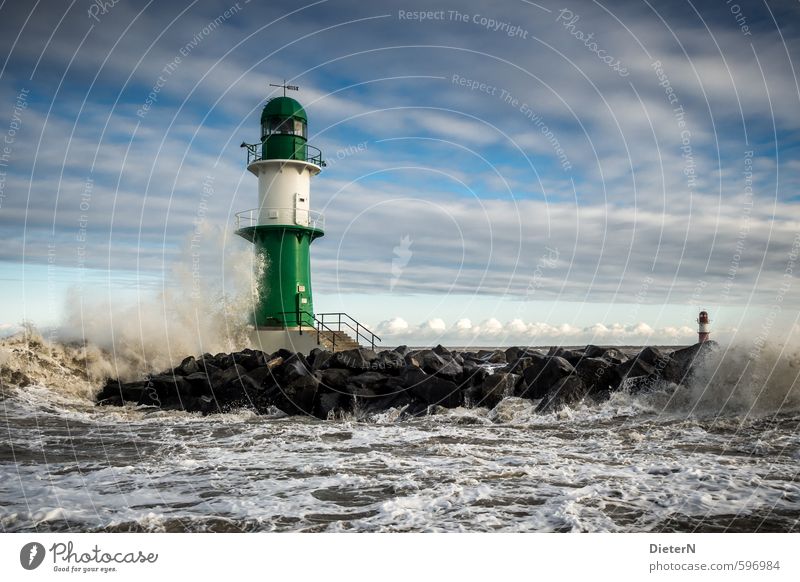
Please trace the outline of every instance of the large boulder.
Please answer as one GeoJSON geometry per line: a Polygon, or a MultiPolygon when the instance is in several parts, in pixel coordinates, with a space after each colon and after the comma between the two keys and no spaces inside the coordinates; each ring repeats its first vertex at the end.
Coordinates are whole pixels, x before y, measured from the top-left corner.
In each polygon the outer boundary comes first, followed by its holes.
{"type": "Polygon", "coordinates": [[[390,351],[392,351],[398,354],[402,357],[405,358],[406,355],[411,351],[409,347],[406,345],[401,345],[390,351]]]}
{"type": "Polygon", "coordinates": [[[197,361],[193,356],[189,356],[182,361],[180,365],[175,368],[173,372],[177,375],[186,376],[198,372],[200,369],[199,365],[197,361]]]}
{"type": "Polygon", "coordinates": [[[488,375],[480,385],[475,386],[468,391],[472,405],[493,408],[500,402],[503,398],[513,396],[516,385],[520,379],[520,375],[509,373],[498,372],[488,375]]]}
{"type": "Polygon", "coordinates": [[[465,361],[462,367],[462,373],[455,381],[461,390],[466,390],[474,386],[478,386],[490,375],[490,371],[485,367],[471,360],[465,360],[465,361]]]}
{"type": "Polygon", "coordinates": [[[330,361],[334,354],[326,349],[316,348],[311,351],[307,359],[313,371],[315,371],[327,368],[330,361]]]}
{"type": "Polygon", "coordinates": [[[617,368],[626,388],[632,392],[637,392],[650,389],[658,384],[660,380],[664,378],[664,371],[670,366],[671,360],[669,356],[657,348],[648,346],[633,358],[621,364],[617,368]]]}
{"type": "Polygon", "coordinates": [[[335,353],[332,358],[328,361],[328,365],[332,367],[344,368],[352,370],[368,370],[372,368],[372,363],[378,359],[377,353],[372,350],[364,348],[354,348],[356,349],[347,350],[335,353]]]}
{"type": "Polygon", "coordinates": [[[622,380],[621,376],[616,365],[602,358],[596,357],[585,357],[576,364],[576,372],[583,382],[587,390],[587,393],[599,396],[606,396],[612,391],[618,388],[622,380]]]}
{"type": "Polygon", "coordinates": [[[112,380],[107,382],[97,395],[96,399],[99,405],[122,406],[126,404],[141,405],[155,405],[157,401],[157,395],[154,390],[149,389],[147,381],[137,382],[123,383],[116,380],[112,380]]]}
{"type": "Polygon", "coordinates": [[[688,347],[676,350],[670,353],[670,363],[664,368],[663,375],[664,379],[677,384],[685,383],[691,376],[694,368],[703,362],[710,352],[715,351],[719,347],[717,343],[713,341],[698,343],[688,347]]]}
{"type": "Polygon", "coordinates": [[[393,350],[385,350],[378,353],[378,356],[374,362],[373,360],[371,369],[380,371],[389,374],[398,375],[406,365],[403,355],[393,350]]]}
{"type": "Polygon", "coordinates": [[[586,355],[583,352],[567,349],[560,347],[551,347],[549,350],[547,355],[551,357],[560,357],[566,360],[574,366],[586,355]]]}
{"type": "Polygon", "coordinates": [[[443,356],[448,356],[452,355],[452,352],[440,344],[435,347],[432,351],[438,355],[443,356]]]}
{"type": "Polygon", "coordinates": [[[235,363],[228,367],[219,369],[208,377],[213,388],[224,385],[245,375],[249,371],[241,365],[235,363]]]}
{"type": "Polygon", "coordinates": [[[388,378],[383,373],[375,371],[369,371],[350,377],[345,385],[345,391],[351,394],[365,396],[373,396],[385,393],[385,389],[388,378]]]}
{"type": "Polygon", "coordinates": [[[580,377],[576,375],[572,375],[563,378],[552,388],[546,394],[537,407],[537,412],[554,412],[566,406],[570,406],[579,402],[586,396],[587,391],[586,387],[580,377]]]}
{"type": "Polygon", "coordinates": [[[534,399],[538,399],[543,397],[564,378],[576,373],[574,367],[566,360],[557,356],[544,357],[523,371],[523,381],[518,384],[516,396],[534,399]]]}
{"type": "Polygon", "coordinates": [[[479,350],[477,356],[482,362],[494,364],[507,364],[506,352],[499,350],[479,350]]]}
{"type": "Polygon", "coordinates": [[[541,361],[547,357],[537,353],[530,353],[527,355],[519,358],[508,364],[502,368],[502,371],[521,374],[529,367],[535,363],[541,361]]]}
{"type": "Polygon", "coordinates": [[[411,394],[427,405],[439,405],[444,407],[451,408],[461,405],[463,400],[462,395],[455,383],[440,376],[427,374],[424,370],[410,365],[403,372],[402,376],[405,386],[411,394]]]}
{"type": "Polygon", "coordinates": [[[292,382],[287,385],[282,386],[282,398],[275,404],[279,409],[290,415],[299,414],[312,416],[314,413],[319,383],[319,378],[314,375],[309,373],[308,375],[296,378],[292,382]]]}
{"type": "Polygon", "coordinates": [[[350,378],[355,372],[351,370],[343,368],[327,368],[320,371],[321,386],[332,391],[344,391],[345,388],[350,378]]]}
{"type": "Polygon", "coordinates": [[[463,368],[455,359],[451,354],[439,354],[432,350],[421,350],[406,357],[406,362],[408,362],[413,366],[417,366],[426,372],[427,374],[439,376],[449,380],[454,380],[463,372],[463,368]]]}
{"type": "Polygon", "coordinates": [[[592,345],[588,345],[584,350],[584,356],[590,358],[602,358],[616,365],[623,363],[629,359],[627,355],[617,348],[609,347],[604,347],[592,345]]]}

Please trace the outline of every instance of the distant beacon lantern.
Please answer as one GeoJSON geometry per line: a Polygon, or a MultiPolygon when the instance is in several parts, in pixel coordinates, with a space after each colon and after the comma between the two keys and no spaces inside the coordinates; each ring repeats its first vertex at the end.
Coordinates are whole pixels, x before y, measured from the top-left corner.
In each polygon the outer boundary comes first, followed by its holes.
{"type": "Polygon", "coordinates": [[[708,341],[710,334],[709,328],[710,320],[707,311],[700,311],[697,321],[698,323],[698,343],[702,343],[708,341]]]}

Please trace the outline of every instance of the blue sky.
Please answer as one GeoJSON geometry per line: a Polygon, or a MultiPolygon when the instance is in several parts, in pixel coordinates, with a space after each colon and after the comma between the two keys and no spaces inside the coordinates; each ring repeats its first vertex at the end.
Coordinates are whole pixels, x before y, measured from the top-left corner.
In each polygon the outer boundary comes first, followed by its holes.
{"type": "Polygon", "coordinates": [[[793,268],[800,232],[800,90],[797,67],[800,5],[796,2],[507,2],[373,3],[332,0],[303,4],[283,2],[129,1],[101,4],[76,2],[4,3],[0,8],[0,156],[0,281],[0,330],[13,331],[24,318],[45,327],[75,323],[75,297],[84,310],[137,305],[138,312],[152,308],[154,296],[186,297],[199,288],[209,296],[240,294],[249,284],[249,243],[231,236],[235,212],[256,206],[256,179],[246,171],[241,141],[257,141],[259,110],[275,92],[268,83],[289,79],[309,113],[309,142],[322,149],[330,164],[312,183],[312,207],[326,215],[326,235],[312,246],[314,295],[317,311],[345,311],[373,327],[390,344],[690,343],[699,306],[711,311],[718,338],[746,333],[772,312],[781,325],[797,325],[799,267],[793,268]],[[213,183],[213,195],[203,198],[203,181],[213,183]]]}

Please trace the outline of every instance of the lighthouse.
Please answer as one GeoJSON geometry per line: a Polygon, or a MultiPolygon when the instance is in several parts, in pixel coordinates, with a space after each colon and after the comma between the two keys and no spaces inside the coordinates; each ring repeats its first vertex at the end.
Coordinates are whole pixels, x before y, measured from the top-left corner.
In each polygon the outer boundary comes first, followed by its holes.
{"type": "Polygon", "coordinates": [[[321,151],[308,143],[308,117],[302,105],[296,100],[286,96],[286,90],[298,90],[297,86],[282,84],[283,95],[269,100],[264,107],[260,119],[260,140],[256,143],[241,143],[247,152],[247,170],[258,178],[258,208],[236,213],[236,233],[252,243],[260,269],[257,289],[251,319],[254,329],[251,339],[252,347],[271,353],[279,349],[306,353],[319,346],[335,351],[357,348],[362,341],[374,348],[380,338],[346,313],[315,313],[312,292],[310,253],[311,243],[324,235],[324,218],[322,214],[311,210],[310,186],[312,177],[317,176],[325,165],[321,151]]]}
{"type": "Polygon", "coordinates": [[[258,208],[237,213],[236,233],[254,244],[257,260],[262,268],[251,319],[255,329],[252,339],[255,347],[267,352],[282,348],[306,352],[319,344],[313,304],[310,259],[310,244],[324,234],[324,216],[311,210],[310,188],[311,178],[319,174],[325,165],[321,151],[307,143],[307,115],[300,102],[285,95],[286,89],[297,90],[296,86],[284,85],[284,95],[269,100],[263,109],[260,122],[260,141],[254,144],[242,143],[247,152],[247,169],[258,178],[258,208]]]}
{"type": "Polygon", "coordinates": [[[710,333],[709,328],[710,320],[707,311],[703,310],[702,312],[701,310],[697,319],[698,327],[698,343],[702,343],[708,341],[710,333]]]}

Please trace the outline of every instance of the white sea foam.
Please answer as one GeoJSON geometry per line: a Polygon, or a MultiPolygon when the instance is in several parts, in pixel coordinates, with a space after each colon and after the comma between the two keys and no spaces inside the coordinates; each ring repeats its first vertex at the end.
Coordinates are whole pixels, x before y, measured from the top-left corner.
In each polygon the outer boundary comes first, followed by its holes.
{"type": "Polygon", "coordinates": [[[3,378],[23,370],[34,384],[10,393],[0,404],[8,440],[0,464],[0,524],[4,531],[116,529],[218,531],[645,531],[731,528],[738,531],[797,529],[800,500],[797,460],[800,456],[800,418],[794,410],[797,371],[789,349],[763,350],[763,365],[747,365],[736,345],[711,355],[685,390],[665,385],[645,393],[618,392],[602,403],[585,402],[556,413],[536,414],[536,401],[507,397],[494,408],[434,409],[431,416],[408,421],[399,410],[326,422],[280,414],[258,416],[248,410],[212,416],[138,408],[93,407],[86,355],[80,348],[41,345],[41,339],[17,337],[3,341],[3,378]],[[725,384],[735,377],[748,379],[731,387],[725,384]]]}

